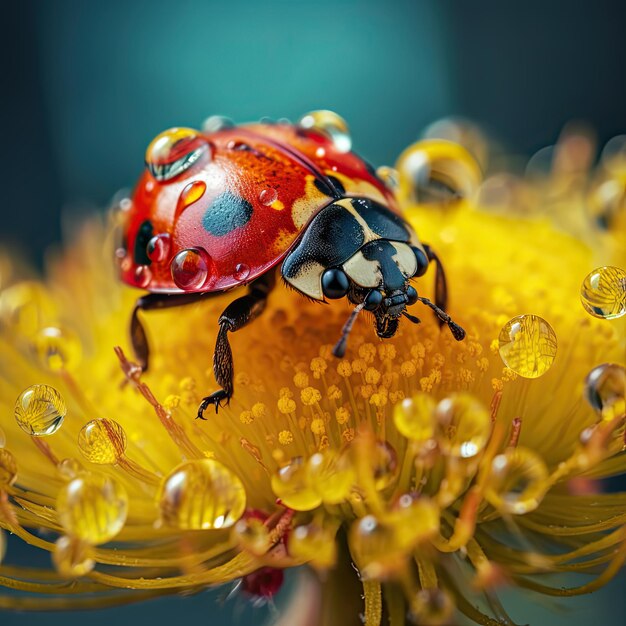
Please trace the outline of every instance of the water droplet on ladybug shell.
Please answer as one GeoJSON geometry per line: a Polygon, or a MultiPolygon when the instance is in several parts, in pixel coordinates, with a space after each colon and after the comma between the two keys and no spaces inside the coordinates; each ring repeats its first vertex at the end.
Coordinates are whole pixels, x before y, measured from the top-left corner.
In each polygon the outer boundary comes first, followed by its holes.
{"type": "Polygon", "coordinates": [[[245,281],[250,274],[250,267],[244,263],[240,263],[236,265],[234,275],[233,273],[234,278],[238,281],[245,281]]]}
{"type": "Polygon", "coordinates": [[[269,206],[278,199],[278,194],[276,190],[272,188],[268,188],[261,191],[259,195],[259,200],[264,206],[269,206]]]}
{"type": "Polygon", "coordinates": [[[146,252],[149,259],[153,262],[157,263],[165,261],[170,252],[170,235],[167,233],[161,233],[153,237],[149,242],[148,241],[146,252]]]}
{"type": "Polygon", "coordinates": [[[185,186],[180,195],[178,201],[175,216],[175,220],[181,212],[202,198],[206,190],[206,183],[202,181],[194,181],[185,186]]]}
{"type": "Polygon", "coordinates": [[[188,291],[200,289],[206,281],[212,262],[210,257],[207,252],[199,248],[192,248],[183,250],[176,254],[171,263],[171,271],[172,277],[176,285],[181,289],[188,291]]]}
{"type": "Polygon", "coordinates": [[[348,126],[345,120],[336,113],[326,110],[311,111],[305,115],[299,120],[298,125],[302,128],[316,131],[328,137],[332,142],[337,151],[345,153],[351,151],[352,142],[348,126]]]}
{"type": "Polygon", "coordinates": [[[229,118],[224,116],[216,115],[212,115],[205,119],[202,125],[202,131],[205,133],[211,133],[235,126],[234,122],[229,118]]]}
{"type": "Polygon", "coordinates": [[[146,265],[140,265],[135,269],[134,278],[135,282],[138,287],[143,288],[147,287],[151,280],[152,274],[150,268],[146,265]]]}
{"type": "Polygon", "coordinates": [[[206,139],[197,131],[187,128],[172,128],[158,135],[148,146],[145,159],[147,168],[157,181],[169,181],[191,167],[195,163],[204,156],[210,155],[210,146],[206,139]]]}

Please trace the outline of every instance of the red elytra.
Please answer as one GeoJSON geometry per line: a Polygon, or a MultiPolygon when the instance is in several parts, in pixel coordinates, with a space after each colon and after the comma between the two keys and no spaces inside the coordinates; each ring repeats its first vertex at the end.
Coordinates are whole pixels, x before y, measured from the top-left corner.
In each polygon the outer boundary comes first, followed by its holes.
{"type": "Polygon", "coordinates": [[[208,143],[210,149],[203,152],[187,169],[167,180],[157,180],[147,168],[135,190],[124,228],[125,257],[120,260],[122,280],[130,285],[161,293],[210,292],[224,290],[250,282],[281,262],[311,218],[334,200],[332,192],[316,183],[316,178],[331,178],[345,190],[343,196],[367,198],[380,202],[397,212],[396,201],[391,193],[363,160],[354,154],[338,151],[330,138],[314,130],[306,130],[290,124],[249,124],[204,134],[198,131],[199,139],[174,146],[175,158],[184,158],[185,146],[197,147],[199,141],[208,143]],[[167,255],[147,254],[146,249],[151,237],[168,235],[167,255]]]}

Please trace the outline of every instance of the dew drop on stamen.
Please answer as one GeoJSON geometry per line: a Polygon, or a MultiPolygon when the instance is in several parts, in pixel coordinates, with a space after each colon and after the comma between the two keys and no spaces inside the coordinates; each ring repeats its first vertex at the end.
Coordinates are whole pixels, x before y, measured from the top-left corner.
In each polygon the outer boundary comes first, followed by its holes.
{"type": "Polygon", "coordinates": [[[162,520],[166,525],[185,530],[200,530],[228,528],[234,525],[242,516],[246,503],[246,494],[241,480],[231,470],[212,458],[185,462],[179,465],[165,478],[161,484],[157,498],[162,520]]]}
{"type": "Polygon", "coordinates": [[[286,506],[298,511],[307,511],[317,508],[322,502],[322,498],[310,483],[308,479],[307,467],[302,458],[298,457],[291,460],[289,464],[282,467],[275,473],[271,476],[271,486],[274,493],[282,502],[286,506]]]}
{"type": "Polygon", "coordinates": [[[240,263],[236,265],[233,276],[236,280],[242,282],[246,280],[250,274],[250,269],[248,265],[244,263],[240,263]]]}
{"type": "Polygon", "coordinates": [[[13,454],[8,450],[4,448],[0,448],[0,490],[13,484],[17,477],[17,463],[13,454]]]}
{"type": "Polygon", "coordinates": [[[336,529],[333,527],[327,527],[317,523],[313,522],[309,524],[297,526],[290,532],[288,541],[289,555],[308,563],[319,569],[327,569],[331,567],[335,564],[337,557],[337,542],[335,541],[336,529]]]}
{"type": "Polygon", "coordinates": [[[423,443],[433,438],[434,434],[434,416],[435,402],[431,395],[423,393],[418,393],[411,397],[406,398],[394,407],[393,418],[395,426],[402,435],[416,442],[423,443]]]}
{"type": "Polygon", "coordinates": [[[34,340],[34,347],[41,364],[47,369],[54,372],[73,369],[80,361],[82,357],[82,346],[80,341],[76,334],[68,329],[55,327],[47,327],[40,330],[37,334],[34,340]]]}
{"type": "Polygon", "coordinates": [[[208,277],[211,260],[209,255],[203,250],[199,248],[191,248],[183,250],[176,254],[171,263],[171,275],[176,285],[183,290],[189,291],[201,288],[208,277]]]}
{"type": "Polygon", "coordinates": [[[93,419],[82,428],[78,436],[78,448],[87,461],[98,464],[115,464],[123,457],[127,444],[126,434],[122,426],[113,420],[107,418],[93,419]]]}
{"type": "Polygon", "coordinates": [[[233,535],[237,540],[242,548],[248,552],[256,556],[260,556],[266,554],[271,547],[271,541],[268,527],[264,524],[264,520],[257,517],[241,518],[234,526],[233,531],[233,535]]]}
{"type": "Polygon", "coordinates": [[[508,321],[501,330],[498,338],[499,342],[499,353],[506,366],[519,375],[525,378],[538,378],[547,372],[555,360],[557,349],[557,340],[555,332],[547,321],[537,315],[519,315],[508,321]]]}
{"type": "Polygon", "coordinates": [[[356,478],[354,468],[347,455],[329,448],[322,452],[318,452],[309,458],[307,462],[308,481],[327,504],[337,504],[344,501],[352,489],[356,478]]]}
{"type": "Polygon", "coordinates": [[[278,195],[277,191],[273,188],[268,188],[261,191],[259,195],[259,200],[264,206],[269,206],[278,199],[278,195]]]}
{"type": "Polygon", "coordinates": [[[147,245],[146,252],[147,255],[150,260],[155,263],[160,263],[166,260],[169,255],[171,242],[170,234],[166,233],[160,233],[150,239],[147,245]]]}
{"type": "Polygon", "coordinates": [[[21,429],[30,435],[40,437],[52,435],[62,426],[66,413],[66,405],[60,393],[54,388],[48,385],[36,384],[24,390],[17,398],[14,411],[15,418],[21,429]]]}
{"type": "Polygon", "coordinates": [[[590,371],[585,380],[584,396],[587,401],[603,420],[609,421],[626,413],[626,367],[613,363],[606,363],[596,367],[590,371]]]}
{"type": "Polygon", "coordinates": [[[90,544],[74,537],[62,536],[56,541],[54,552],[52,554],[52,560],[56,570],[62,577],[69,578],[78,578],[84,576],[94,569],[95,562],[92,556],[90,544]]]}
{"type": "Polygon", "coordinates": [[[584,308],[590,315],[602,319],[616,319],[626,314],[626,271],[620,268],[612,266],[603,266],[592,271],[584,280],[581,286],[581,301],[584,308]]]}
{"type": "Polygon", "coordinates": [[[93,474],[84,474],[71,481],[62,487],[57,498],[56,509],[59,521],[68,535],[92,545],[96,545],[108,542],[116,536],[122,529],[126,520],[128,508],[128,496],[124,487],[111,477],[93,474]]]}
{"type": "Polygon", "coordinates": [[[487,501],[498,510],[504,513],[520,515],[532,511],[538,507],[548,488],[548,470],[542,458],[531,450],[523,447],[519,446],[507,450],[493,459],[484,494],[487,501]]]}
{"type": "Polygon", "coordinates": [[[427,624],[430,626],[441,626],[447,623],[454,610],[454,603],[447,592],[439,588],[429,588],[419,590],[410,601],[410,612],[417,624],[427,624]]]}

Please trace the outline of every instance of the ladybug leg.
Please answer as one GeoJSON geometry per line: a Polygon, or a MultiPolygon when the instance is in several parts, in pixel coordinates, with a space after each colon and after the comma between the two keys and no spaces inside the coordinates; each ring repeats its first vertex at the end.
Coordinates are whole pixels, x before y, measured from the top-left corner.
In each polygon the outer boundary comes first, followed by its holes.
{"type": "Polygon", "coordinates": [[[221,406],[228,405],[233,393],[234,369],[232,352],[227,333],[237,331],[256,319],[265,309],[268,296],[275,284],[275,272],[270,272],[252,283],[251,283],[248,294],[235,300],[228,305],[218,320],[220,326],[217,338],[213,360],[214,375],[221,389],[204,398],[198,408],[197,419],[207,419],[202,415],[209,405],[214,405],[216,413],[221,406]]]}
{"type": "Polygon", "coordinates": [[[437,307],[445,311],[447,304],[448,294],[446,277],[442,262],[438,256],[429,245],[423,244],[424,249],[428,258],[429,262],[434,262],[436,266],[435,289],[435,303],[437,307]]]}
{"type": "Polygon", "coordinates": [[[214,294],[200,293],[195,293],[191,294],[172,295],[164,294],[149,294],[141,297],[137,301],[130,320],[130,335],[133,351],[136,359],[143,372],[147,371],[149,363],[149,345],[146,333],[143,325],[139,317],[139,312],[176,307],[197,302],[203,298],[209,297],[214,294]]]}

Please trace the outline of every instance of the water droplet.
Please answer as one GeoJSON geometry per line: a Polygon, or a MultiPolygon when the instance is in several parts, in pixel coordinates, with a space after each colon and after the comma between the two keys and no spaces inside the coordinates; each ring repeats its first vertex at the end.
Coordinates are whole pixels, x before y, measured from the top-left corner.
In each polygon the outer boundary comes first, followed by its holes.
{"type": "Polygon", "coordinates": [[[298,526],[290,532],[288,542],[289,554],[295,558],[300,559],[319,569],[328,569],[334,566],[337,556],[336,528],[329,525],[324,526],[313,521],[312,523],[298,526]]]}
{"type": "Polygon", "coordinates": [[[149,240],[146,251],[148,258],[155,263],[160,263],[166,261],[170,252],[171,239],[169,233],[160,233],[149,240]]]}
{"type": "Polygon", "coordinates": [[[393,507],[385,517],[385,522],[393,528],[396,536],[396,541],[400,547],[406,551],[412,551],[418,543],[429,540],[439,531],[440,521],[440,512],[438,507],[430,498],[411,494],[403,494],[396,501],[393,507]]]}
{"type": "Polygon", "coordinates": [[[626,314],[626,271],[620,268],[612,266],[606,266],[595,269],[584,280],[581,287],[581,302],[586,311],[593,316],[602,319],[613,319],[618,318],[626,314]]]}
{"type": "Polygon", "coordinates": [[[249,266],[243,263],[236,264],[235,270],[233,275],[236,281],[245,281],[250,274],[250,270],[249,266]]]}
{"type": "Polygon", "coordinates": [[[212,459],[204,459],[185,462],[176,467],[162,482],[158,496],[162,519],[167,524],[183,530],[198,530],[227,528],[233,526],[243,514],[246,502],[246,493],[240,479],[221,463],[212,459]]]}
{"type": "Polygon", "coordinates": [[[426,442],[434,437],[434,416],[435,404],[434,400],[430,395],[423,393],[418,393],[411,397],[405,399],[394,407],[393,417],[395,425],[399,432],[404,436],[412,440],[422,443],[426,442]]]}
{"type": "Polygon", "coordinates": [[[587,401],[602,419],[609,421],[626,413],[626,369],[622,365],[611,363],[606,363],[593,368],[586,377],[584,394],[587,401]]]}
{"type": "Polygon", "coordinates": [[[555,360],[557,349],[557,339],[554,331],[548,322],[536,315],[520,315],[513,318],[504,325],[499,335],[499,353],[505,365],[519,375],[526,378],[536,378],[541,376],[549,370],[555,360]]]}
{"type": "Polygon", "coordinates": [[[234,127],[235,125],[233,121],[229,118],[224,116],[216,115],[212,115],[205,119],[202,125],[202,131],[207,134],[219,131],[228,128],[234,127]]]}
{"type": "Polygon", "coordinates": [[[78,578],[84,576],[94,569],[95,562],[92,556],[92,550],[89,544],[74,537],[62,536],[56,542],[52,558],[53,563],[58,573],[65,578],[78,578]]]}
{"type": "Polygon", "coordinates": [[[210,256],[203,249],[197,248],[192,248],[183,250],[176,254],[171,263],[171,271],[172,277],[176,285],[181,289],[188,291],[199,289],[204,285],[209,274],[209,269],[211,262],[210,256]]]}
{"type": "Polygon", "coordinates": [[[306,511],[314,509],[322,503],[322,499],[320,495],[308,481],[308,476],[307,467],[302,458],[298,457],[291,460],[289,464],[279,469],[271,478],[271,484],[274,494],[282,501],[284,505],[298,511],[306,511]]]}
{"type": "Polygon", "coordinates": [[[328,448],[322,452],[317,453],[310,457],[307,463],[308,481],[327,504],[337,504],[344,501],[352,489],[356,478],[354,467],[346,453],[341,454],[332,448],[328,448]]]}
{"type": "Polygon", "coordinates": [[[397,453],[391,444],[386,441],[377,441],[373,450],[373,454],[370,461],[374,476],[374,482],[376,490],[383,490],[393,482],[397,475],[398,469],[397,453]]]}
{"type": "Polygon", "coordinates": [[[167,181],[174,178],[189,168],[204,156],[210,154],[210,148],[206,139],[197,131],[187,128],[173,128],[163,132],[154,139],[148,147],[145,159],[147,167],[157,181],[167,181]]]}
{"type": "Polygon", "coordinates": [[[178,200],[174,219],[177,219],[180,214],[187,208],[202,198],[206,190],[206,183],[203,181],[194,181],[185,186],[180,195],[178,200]]]}
{"type": "Polygon", "coordinates": [[[277,200],[278,196],[276,189],[272,188],[268,188],[261,191],[259,195],[259,200],[262,204],[266,206],[270,206],[274,202],[277,200]]]}
{"type": "Polygon", "coordinates": [[[123,486],[113,479],[107,476],[94,474],[84,474],[74,479],[61,488],[58,494],[56,508],[59,521],[67,533],[71,536],[82,540],[91,545],[96,545],[108,542],[121,531],[126,521],[128,506],[128,496],[123,486]]]}
{"type": "Polygon", "coordinates": [[[452,205],[462,199],[473,196],[478,188],[481,178],[480,169],[471,154],[463,147],[448,141],[428,139],[417,142],[405,150],[400,156],[396,165],[399,183],[398,191],[401,198],[407,201],[422,204],[452,205]]]}
{"type": "Polygon", "coordinates": [[[534,510],[540,503],[548,488],[548,470],[542,458],[530,449],[519,446],[507,449],[493,459],[489,476],[484,493],[486,500],[501,512],[511,514],[524,514],[534,510]]]}
{"type": "Polygon", "coordinates": [[[261,556],[267,553],[272,546],[268,527],[264,523],[264,519],[250,516],[241,519],[234,525],[233,534],[237,539],[241,547],[245,550],[256,556],[261,556]]]}
{"type": "Polygon", "coordinates": [[[53,387],[42,384],[38,384],[25,389],[18,397],[15,405],[14,416],[20,428],[30,435],[40,437],[54,434],[62,425],[66,412],[66,405],[60,393],[53,387]]]}
{"type": "Polygon", "coordinates": [[[0,448],[0,488],[5,488],[13,484],[17,477],[17,463],[13,454],[5,448],[0,448]]]}
{"type": "Polygon", "coordinates": [[[152,278],[152,273],[150,269],[147,265],[140,265],[136,267],[134,274],[134,281],[137,287],[142,288],[147,288],[152,278]]]}
{"type": "Polygon", "coordinates": [[[26,337],[32,337],[45,325],[47,320],[57,317],[55,304],[46,290],[40,284],[33,282],[21,282],[6,288],[0,291],[0,320],[15,332],[26,337]]]}
{"type": "Polygon", "coordinates": [[[67,480],[71,480],[77,477],[80,473],[84,471],[83,467],[77,459],[71,458],[66,458],[59,462],[57,466],[57,470],[62,477],[67,480]]]}
{"type": "Polygon", "coordinates": [[[55,327],[47,327],[39,331],[34,341],[34,348],[42,365],[47,369],[52,371],[71,370],[77,366],[82,357],[82,346],[76,334],[68,329],[55,327]]]}
{"type": "Polygon", "coordinates": [[[92,463],[101,464],[116,464],[125,453],[127,443],[126,434],[122,426],[113,420],[105,418],[91,420],[82,428],[78,436],[78,447],[85,458],[92,463]]]}
{"type": "Polygon", "coordinates": [[[400,184],[399,175],[398,171],[394,168],[387,166],[380,166],[376,171],[378,178],[383,181],[387,188],[393,191],[399,189],[400,184]]]}
{"type": "Polygon", "coordinates": [[[437,440],[441,449],[448,455],[463,458],[471,458],[477,455],[485,446],[489,438],[491,430],[491,424],[490,415],[483,405],[470,394],[458,393],[449,396],[440,401],[436,408],[435,413],[437,424],[437,440]]]}
{"type": "Polygon", "coordinates": [[[417,624],[428,624],[428,626],[441,626],[447,623],[454,610],[454,603],[447,592],[438,588],[429,588],[418,591],[410,601],[410,612],[417,624]]]}
{"type": "Polygon", "coordinates": [[[326,151],[324,148],[320,147],[316,149],[315,153],[316,157],[320,158],[320,159],[325,157],[326,153],[326,151]]]}
{"type": "Polygon", "coordinates": [[[298,124],[301,128],[313,130],[323,134],[330,138],[338,152],[348,152],[351,150],[352,142],[348,126],[344,119],[334,112],[326,110],[318,110],[306,114],[299,120],[298,124]]]}

